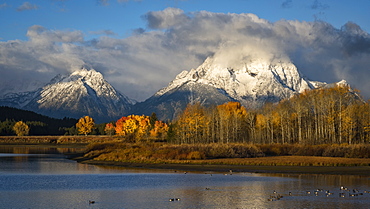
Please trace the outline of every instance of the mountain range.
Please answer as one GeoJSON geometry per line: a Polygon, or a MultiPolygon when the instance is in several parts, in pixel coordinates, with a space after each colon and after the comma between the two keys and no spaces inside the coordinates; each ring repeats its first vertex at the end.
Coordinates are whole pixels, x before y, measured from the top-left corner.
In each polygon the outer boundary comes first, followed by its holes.
{"type": "MultiPolygon", "coordinates": [[[[246,62],[234,63],[232,65],[219,62],[215,57],[208,57],[204,63],[197,68],[189,71],[184,71],[177,75],[175,79],[169,83],[167,87],[161,89],[151,97],[145,101],[137,104],[132,108],[132,112],[136,114],[149,114],[154,111],[160,119],[174,118],[185,108],[188,103],[199,102],[204,105],[219,105],[231,101],[239,101],[243,106],[254,109],[260,107],[267,102],[274,103],[307,90],[327,86],[325,82],[310,81],[301,74],[293,63],[289,62],[275,61],[271,61],[259,59],[246,62]]],[[[342,83],[347,83],[343,80],[342,83]]]]}
{"type": "MultiPolygon", "coordinates": [[[[52,117],[60,118],[67,117],[78,118],[88,114],[98,122],[108,122],[130,114],[149,115],[155,112],[160,120],[170,120],[174,118],[190,103],[199,102],[205,106],[222,104],[231,101],[237,101],[249,108],[257,108],[268,102],[276,102],[307,90],[332,85],[316,81],[310,81],[301,74],[293,63],[279,60],[265,60],[261,59],[249,60],[242,60],[232,63],[222,62],[216,57],[208,57],[198,68],[181,72],[165,87],[143,102],[136,103],[116,90],[103,78],[102,74],[94,70],[83,67],[68,75],[59,75],[54,78],[46,85],[34,91],[17,93],[10,93],[0,98],[0,105],[13,107],[32,111],[52,117]]],[[[347,85],[344,80],[340,83],[347,85]]]]}
{"type": "Polygon", "coordinates": [[[31,111],[41,114],[56,118],[62,118],[66,117],[77,118],[87,115],[91,116],[98,122],[103,122],[117,119],[128,113],[133,104],[131,100],[117,91],[103,78],[102,74],[93,69],[89,69],[85,66],[80,69],[75,70],[74,72],[68,75],[58,75],[51,80],[48,84],[34,91],[6,94],[0,101],[0,106],[8,106],[31,111]]]}

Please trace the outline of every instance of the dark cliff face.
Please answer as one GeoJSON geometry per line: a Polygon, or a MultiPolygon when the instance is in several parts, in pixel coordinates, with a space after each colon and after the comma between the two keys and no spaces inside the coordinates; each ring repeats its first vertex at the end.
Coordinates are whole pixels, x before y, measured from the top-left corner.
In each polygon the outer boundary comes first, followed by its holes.
{"type": "Polygon", "coordinates": [[[172,90],[162,95],[155,95],[143,102],[135,104],[131,110],[131,114],[146,115],[150,115],[154,111],[159,119],[164,121],[171,120],[177,117],[185,108],[189,103],[194,103],[198,102],[201,104],[206,106],[223,104],[229,101],[233,101],[233,99],[222,93],[223,92],[213,87],[206,85],[202,84],[190,83],[190,84],[179,86],[181,87],[172,90]]]}

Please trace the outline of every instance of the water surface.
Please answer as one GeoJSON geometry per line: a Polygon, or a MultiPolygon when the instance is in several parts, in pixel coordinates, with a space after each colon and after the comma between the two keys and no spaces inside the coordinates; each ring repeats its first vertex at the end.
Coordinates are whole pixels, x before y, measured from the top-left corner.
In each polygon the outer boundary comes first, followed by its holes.
{"type": "Polygon", "coordinates": [[[218,173],[186,173],[182,171],[164,170],[128,169],[96,166],[76,163],[65,158],[60,151],[54,152],[49,150],[38,153],[33,151],[22,153],[18,147],[17,153],[0,153],[0,208],[370,208],[370,194],[363,191],[370,190],[370,181],[369,177],[330,175],[276,175],[241,173],[226,174],[218,173]],[[349,191],[341,191],[340,186],[348,187],[349,191]],[[279,195],[285,196],[279,200],[271,197],[279,195]],[[339,192],[344,192],[346,196],[340,197],[339,192]],[[94,200],[95,204],[89,204],[89,200],[94,200]],[[333,194],[327,196],[326,190],[333,194]],[[350,197],[349,194],[357,194],[357,196],[350,197]],[[316,196],[314,191],[320,189],[316,196]],[[172,198],[176,201],[168,201],[172,198]]]}

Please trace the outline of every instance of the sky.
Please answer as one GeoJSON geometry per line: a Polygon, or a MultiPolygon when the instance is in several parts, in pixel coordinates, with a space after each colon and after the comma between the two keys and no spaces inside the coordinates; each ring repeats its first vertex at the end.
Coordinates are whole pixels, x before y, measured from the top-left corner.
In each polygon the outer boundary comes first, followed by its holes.
{"type": "Polygon", "coordinates": [[[138,101],[143,101],[165,86],[182,71],[198,67],[208,57],[227,53],[226,57],[263,58],[271,61],[279,59],[294,63],[302,74],[310,80],[332,83],[345,79],[352,87],[360,90],[365,99],[370,99],[370,15],[370,0],[184,0],[4,0],[0,0],[0,96],[12,92],[31,90],[50,81],[55,75],[70,73],[84,66],[88,66],[102,73],[107,81],[123,94],[138,101]]]}

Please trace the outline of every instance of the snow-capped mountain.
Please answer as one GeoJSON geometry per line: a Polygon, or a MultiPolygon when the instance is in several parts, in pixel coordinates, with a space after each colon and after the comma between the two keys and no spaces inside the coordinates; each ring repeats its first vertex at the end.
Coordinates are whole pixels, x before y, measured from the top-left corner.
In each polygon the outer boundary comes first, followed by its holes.
{"type": "Polygon", "coordinates": [[[242,60],[238,63],[228,64],[224,64],[213,57],[209,57],[198,68],[181,72],[167,87],[163,88],[146,101],[137,104],[134,109],[134,113],[139,114],[149,114],[156,111],[158,117],[162,119],[170,119],[175,117],[188,103],[199,102],[205,105],[218,105],[230,101],[238,101],[243,105],[250,108],[256,108],[260,107],[267,102],[277,102],[283,99],[288,98],[307,89],[311,89],[327,85],[326,83],[315,81],[310,81],[302,76],[294,64],[290,62],[276,61],[268,61],[260,59],[246,61],[242,60]]]}
{"type": "Polygon", "coordinates": [[[43,87],[35,91],[12,94],[5,95],[0,101],[0,105],[14,107],[29,110],[52,117],[60,118],[69,117],[78,118],[87,115],[92,117],[98,122],[107,122],[111,120],[115,120],[124,115],[128,112],[132,105],[132,101],[117,91],[103,78],[102,74],[92,69],[87,69],[85,66],[68,75],[58,75],[43,87]]]}

